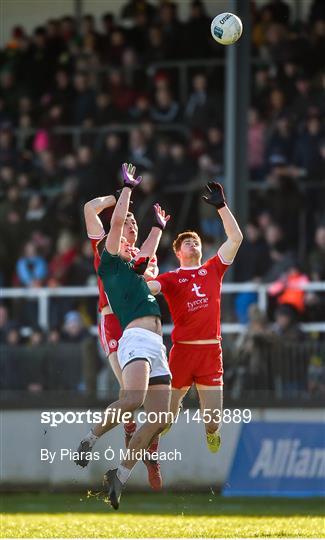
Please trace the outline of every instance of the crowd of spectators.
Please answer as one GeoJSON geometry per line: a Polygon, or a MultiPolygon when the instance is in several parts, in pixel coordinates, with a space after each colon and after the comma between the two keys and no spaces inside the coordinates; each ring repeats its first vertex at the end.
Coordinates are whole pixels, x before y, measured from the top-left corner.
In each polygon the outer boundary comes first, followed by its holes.
{"type": "MultiPolygon", "coordinates": [[[[224,49],[213,41],[210,35],[210,20],[203,1],[190,1],[187,21],[180,21],[177,2],[162,1],[155,5],[145,0],[131,0],[121,4],[120,17],[106,12],[98,22],[89,14],[82,16],[80,29],[72,16],[48,20],[29,35],[21,24],[13,29],[10,39],[0,52],[0,286],[34,287],[95,284],[91,247],[85,236],[82,212],[83,203],[90,198],[114,192],[120,186],[119,167],[124,160],[134,163],[145,178],[134,198],[134,211],[140,224],[141,240],[150,227],[150,207],[157,199],[172,213],[172,219],[159,253],[160,269],[164,271],[176,265],[169,246],[178,226],[195,228],[204,236],[204,254],[210,255],[222,238],[222,228],[211,208],[200,201],[203,185],[213,177],[223,178],[224,112],[224,66],[205,65],[204,59],[224,59],[224,49]],[[197,60],[197,66],[188,69],[186,87],[177,69],[163,62],[197,60]],[[183,223],[178,222],[185,195],[190,190],[194,194],[183,223]],[[63,133],[56,130],[63,126],[69,129],[63,133]],[[81,128],[76,137],[74,127],[81,128]]],[[[320,293],[294,294],[293,284],[325,279],[325,70],[325,11],[322,1],[312,0],[306,21],[297,20],[284,0],[272,0],[258,9],[252,1],[251,57],[255,59],[251,71],[251,103],[247,117],[248,127],[247,152],[251,185],[249,200],[249,220],[245,227],[245,238],[235,264],[233,280],[271,283],[269,316],[273,317],[278,307],[290,305],[299,320],[325,321],[324,297],[320,293]]],[[[51,313],[51,325],[59,324],[67,311],[79,309],[86,323],[95,321],[96,306],[90,301],[55,303],[51,313]]],[[[250,306],[256,301],[256,294],[243,293],[236,296],[233,313],[225,315],[225,319],[248,323],[250,306]]],[[[37,307],[29,302],[28,310],[21,308],[10,313],[21,324],[29,324],[36,319],[37,307]]],[[[5,340],[16,340],[11,328],[5,340]]]]}

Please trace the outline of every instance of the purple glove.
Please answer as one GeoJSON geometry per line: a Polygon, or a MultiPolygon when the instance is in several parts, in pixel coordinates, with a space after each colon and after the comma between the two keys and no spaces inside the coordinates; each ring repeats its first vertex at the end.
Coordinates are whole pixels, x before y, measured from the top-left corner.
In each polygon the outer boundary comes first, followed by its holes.
{"type": "Polygon", "coordinates": [[[165,230],[166,225],[170,218],[170,214],[166,216],[164,209],[163,211],[158,203],[157,202],[154,206],[155,218],[153,226],[156,227],[160,228],[161,230],[165,230]]]}
{"type": "Polygon", "coordinates": [[[122,172],[124,187],[128,187],[132,190],[133,189],[140,184],[142,180],[142,176],[138,176],[135,180],[134,175],[136,171],[136,167],[131,164],[123,163],[122,168],[122,172]]]}

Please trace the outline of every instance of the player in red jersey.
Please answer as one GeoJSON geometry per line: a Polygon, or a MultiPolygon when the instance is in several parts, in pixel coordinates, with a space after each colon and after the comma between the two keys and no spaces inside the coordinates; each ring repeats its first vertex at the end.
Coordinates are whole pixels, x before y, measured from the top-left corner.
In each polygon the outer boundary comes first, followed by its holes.
{"type": "Polygon", "coordinates": [[[220,300],[223,275],[233,261],[242,241],[242,233],[233,215],[226,204],[222,186],[215,182],[209,182],[207,186],[209,193],[203,200],[215,207],[223,223],[227,239],[218,250],[217,254],[202,264],[202,249],[201,240],[197,233],[188,231],[179,234],[173,245],[174,251],[181,264],[178,269],[160,275],[148,284],[153,294],[162,292],[168,304],[174,324],[172,335],[173,346],[169,358],[169,365],[172,375],[172,386],[173,390],[171,410],[176,417],[182,400],[194,382],[199,395],[201,409],[205,426],[208,446],[211,452],[218,452],[221,443],[219,431],[222,414],[223,369],[220,324],[220,300]]]}
{"type": "MultiPolygon", "coordinates": [[[[100,314],[100,322],[98,326],[100,341],[105,354],[109,360],[112,369],[122,389],[122,378],[121,369],[118,362],[117,357],[118,342],[122,335],[122,329],[118,319],[114,314],[112,310],[102,284],[101,279],[97,276],[99,295],[98,307],[100,314]]],[[[105,209],[115,206],[116,202],[116,198],[112,195],[98,197],[87,202],[84,207],[84,214],[87,232],[93,248],[94,256],[94,267],[97,273],[101,258],[101,252],[105,242],[106,234],[104,227],[99,215],[105,209]]],[[[123,230],[123,235],[132,247],[132,251],[134,258],[140,250],[135,245],[138,234],[138,227],[133,213],[129,212],[126,219],[123,230]]],[[[145,464],[147,468],[149,483],[154,490],[160,490],[162,487],[162,480],[159,463],[155,460],[145,460],[145,464]]],[[[144,274],[145,279],[154,279],[158,273],[157,261],[156,258],[150,261],[144,274]]],[[[125,436],[125,442],[127,447],[136,429],[136,424],[133,418],[130,422],[124,424],[125,436]]],[[[155,438],[148,449],[149,452],[153,453],[157,451],[159,439],[155,438]]]]}

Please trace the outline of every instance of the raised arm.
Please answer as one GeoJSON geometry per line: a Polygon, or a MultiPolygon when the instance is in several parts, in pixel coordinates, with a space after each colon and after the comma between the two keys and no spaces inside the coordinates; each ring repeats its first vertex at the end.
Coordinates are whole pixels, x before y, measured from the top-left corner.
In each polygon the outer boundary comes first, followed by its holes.
{"type": "Polygon", "coordinates": [[[235,218],[226,204],[223,188],[220,183],[214,182],[208,182],[206,187],[208,191],[208,195],[203,197],[206,203],[214,206],[219,214],[223,224],[227,239],[222,245],[219,250],[219,254],[223,262],[228,263],[232,263],[235,257],[243,239],[243,235],[235,218]]]}
{"type": "Polygon", "coordinates": [[[218,212],[222,220],[226,235],[227,235],[227,239],[221,246],[219,250],[220,255],[222,260],[227,263],[232,263],[242,242],[243,236],[238,224],[235,218],[229,208],[226,206],[218,210],[218,212]]]}
{"type": "Polygon", "coordinates": [[[96,239],[101,237],[105,234],[102,223],[98,215],[100,212],[106,208],[114,206],[116,203],[116,198],[112,195],[107,195],[109,196],[98,197],[91,200],[87,202],[84,206],[84,214],[87,232],[88,237],[96,239]]]}
{"type": "Polygon", "coordinates": [[[120,243],[124,224],[129,207],[132,189],[140,183],[142,179],[140,176],[135,179],[134,177],[136,169],[133,165],[124,163],[122,166],[122,171],[124,186],[120,196],[115,206],[111,221],[111,225],[109,233],[108,233],[105,245],[108,252],[114,255],[119,253],[120,249],[120,243]]]}
{"type": "Polygon", "coordinates": [[[152,228],[147,238],[143,243],[137,258],[144,257],[149,257],[151,260],[155,255],[161,238],[162,232],[165,229],[166,225],[170,218],[170,215],[166,215],[165,211],[162,209],[158,203],[154,204],[155,219],[152,228]]]}

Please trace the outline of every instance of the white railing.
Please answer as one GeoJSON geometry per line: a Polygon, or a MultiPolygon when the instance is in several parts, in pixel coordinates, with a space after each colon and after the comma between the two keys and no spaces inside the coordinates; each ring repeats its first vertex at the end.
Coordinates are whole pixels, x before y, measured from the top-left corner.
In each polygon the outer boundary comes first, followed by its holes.
{"type": "MultiPolygon", "coordinates": [[[[38,317],[37,322],[44,330],[49,328],[49,302],[51,298],[66,297],[98,297],[98,291],[97,286],[92,286],[82,287],[39,288],[4,288],[0,290],[0,298],[7,299],[37,300],[38,304],[38,317]]],[[[257,284],[251,283],[223,283],[222,290],[222,294],[230,294],[242,292],[257,292],[257,303],[260,309],[265,312],[268,304],[268,284],[257,284]]],[[[317,322],[303,323],[300,325],[302,330],[306,332],[321,332],[325,333],[325,321],[323,322],[317,322]]],[[[300,289],[309,292],[325,292],[325,282],[313,282],[301,286],[300,289]]],[[[222,333],[239,333],[243,330],[244,325],[237,323],[222,323],[222,333]]],[[[173,326],[167,324],[163,326],[164,334],[170,334],[173,326]]],[[[92,332],[97,333],[96,327],[92,327],[92,332]]]]}

